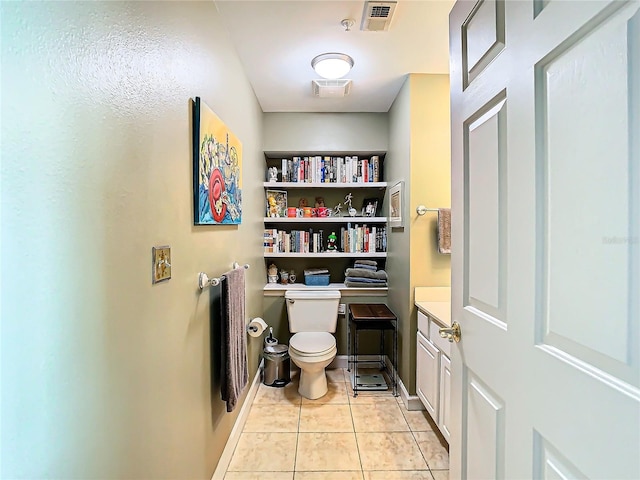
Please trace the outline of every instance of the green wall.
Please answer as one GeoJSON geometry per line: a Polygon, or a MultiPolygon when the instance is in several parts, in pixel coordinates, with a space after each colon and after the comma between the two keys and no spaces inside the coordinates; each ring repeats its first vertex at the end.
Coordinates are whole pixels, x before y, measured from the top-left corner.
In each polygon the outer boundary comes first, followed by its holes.
{"type": "MultiPolygon", "coordinates": [[[[197,272],[219,275],[229,269],[233,261],[248,263],[247,318],[261,315],[264,271],[261,249],[263,195],[262,114],[213,2],[95,2],[4,2],[0,3],[2,82],[2,267],[1,329],[2,397],[1,478],[71,478],[210,479],[240,408],[229,415],[219,397],[217,352],[210,352],[210,325],[218,320],[211,308],[217,291],[198,291],[197,272]],[[193,227],[190,97],[201,97],[243,142],[243,220],[241,226],[193,227]],[[172,280],[151,285],[151,246],[172,246],[172,280]]],[[[260,344],[250,341],[250,378],[256,373],[260,344]]]]}
{"type": "Polygon", "coordinates": [[[397,161],[385,162],[385,174],[390,187],[399,181],[404,181],[404,228],[392,229],[388,239],[389,249],[387,264],[390,286],[388,294],[389,304],[399,318],[399,342],[400,346],[399,371],[400,377],[409,394],[415,395],[417,310],[414,305],[414,288],[424,286],[450,286],[450,257],[436,253],[435,214],[430,213],[422,217],[417,215],[416,208],[421,203],[431,208],[446,207],[450,205],[450,192],[449,87],[448,75],[427,75],[409,74],[389,112],[389,156],[397,161]]]}

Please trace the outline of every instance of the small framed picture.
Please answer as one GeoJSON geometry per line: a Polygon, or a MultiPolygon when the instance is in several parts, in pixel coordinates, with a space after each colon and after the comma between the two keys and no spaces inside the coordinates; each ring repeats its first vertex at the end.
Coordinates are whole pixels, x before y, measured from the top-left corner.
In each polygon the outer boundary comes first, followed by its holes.
{"type": "Polygon", "coordinates": [[[152,247],[152,283],[157,283],[171,279],[171,249],[168,245],[166,246],[152,247]]]}
{"type": "Polygon", "coordinates": [[[266,203],[267,201],[265,217],[275,218],[286,217],[287,207],[287,192],[279,190],[266,190],[266,203]]]}
{"type": "Polygon", "coordinates": [[[362,205],[361,214],[364,217],[375,217],[380,216],[381,206],[381,202],[379,198],[365,198],[362,205]]]}
{"type": "Polygon", "coordinates": [[[400,181],[391,187],[389,191],[389,226],[393,228],[400,228],[404,227],[404,201],[403,197],[404,193],[404,182],[400,181]]]}

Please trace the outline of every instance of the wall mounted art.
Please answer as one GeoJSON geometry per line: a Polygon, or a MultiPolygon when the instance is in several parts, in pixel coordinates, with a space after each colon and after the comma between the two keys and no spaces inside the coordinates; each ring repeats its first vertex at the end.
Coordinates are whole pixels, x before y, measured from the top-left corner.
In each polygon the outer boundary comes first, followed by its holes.
{"type": "Polygon", "coordinates": [[[404,227],[404,197],[403,199],[404,191],[404,182],[400,181],[394,185],[389,189],[389,225],[393,228],[400,228],[404,227]]]}
{"type": "Polygon", "coordinates": [[[220,119],[200,98],[196,97],[193,103],[193,169],[194,225],[209,225],[240,224],[242,217],[241,175],[242,157],[242,144],[237,138],[220,119]]]}

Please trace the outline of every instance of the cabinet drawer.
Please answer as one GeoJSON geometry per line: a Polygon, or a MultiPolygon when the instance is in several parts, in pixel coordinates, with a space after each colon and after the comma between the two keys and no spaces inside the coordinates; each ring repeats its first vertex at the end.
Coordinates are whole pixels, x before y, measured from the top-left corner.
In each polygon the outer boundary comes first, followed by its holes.
{"type": "Polygon", "coordinates": [[[422,333],[424,337],[429,338],[429,318],[423,312],[419,311],[418,312],[418,331],[422,333]]]}
{"type": "Polygon", "coordinates": [[[448,339],[441,337],[439,333],[440,325],[434,321],[430,319],[429,332],[429,337],[430,341],[435,345],[446,355],[450,357],[451,344],[448,339]]]}

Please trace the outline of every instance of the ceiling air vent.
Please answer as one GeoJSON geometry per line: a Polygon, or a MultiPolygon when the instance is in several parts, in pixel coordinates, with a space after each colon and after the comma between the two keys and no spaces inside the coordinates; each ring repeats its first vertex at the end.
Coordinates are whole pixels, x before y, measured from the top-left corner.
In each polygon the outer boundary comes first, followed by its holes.
{"type": "Polygon", "coordinates": [[[370,1],[365,2],[361,26],[361,31],[388,31],[397,3],[396,1],[387,1],[383,2],[370,1]]]}
{"type": "Polygon", "coordinates": [[[318,79],[316,80],[312,80],[312,88],[314,96],[322,98],[338,98],[343,97],[349,94],[351,87],[352,81],[347,79],[318,79]]]}

